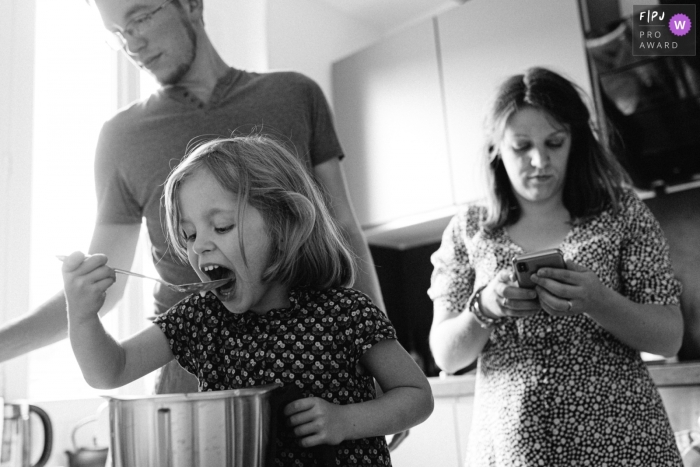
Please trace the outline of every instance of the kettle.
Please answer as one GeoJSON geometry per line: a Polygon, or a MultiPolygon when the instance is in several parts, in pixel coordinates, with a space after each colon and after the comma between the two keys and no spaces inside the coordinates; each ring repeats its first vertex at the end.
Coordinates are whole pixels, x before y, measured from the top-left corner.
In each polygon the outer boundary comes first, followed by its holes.
{"type": "Polygon", "coordinates": [[[82,447],[78,448],[78,444],[76,440],[76,434],[79,429],[91,423],[98,421],[99,414],[107,405],[105,402],[98,410],[98,415],[89,417],[82,420],[73,428],[71,436],[74,451],[64,451],[68,458],[68,463],[69,467],[105,467],[107,460],[109,451],[109,447],[101,447],[97,445],[96,438],[93,438],[94,447],[82,447]]]}
{"type": "Polygon", "coordinates": [[[43,467],[48,461],[51,453],[53,441],[53,432],[50,418],[44,410],[25,401],[19,401],[12,403],[4,402],[4,421],[2,429],[2,446],[0,452],[0,467],[43,467]],[[31,431],[30,417],[32,413],[39,417],[43,427],[44,439],[41,455],[36,463],[31,463],[31,431]]]}

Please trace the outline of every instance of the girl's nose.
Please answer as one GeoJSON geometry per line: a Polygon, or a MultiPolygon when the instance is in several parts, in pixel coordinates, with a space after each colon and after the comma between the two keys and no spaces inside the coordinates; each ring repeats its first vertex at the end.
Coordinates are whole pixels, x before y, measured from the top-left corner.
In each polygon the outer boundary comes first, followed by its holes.
{"type": "Polygon", "coordinates": [[[214,248],[214,244],[207,238],[203,235],[197,235],[194,242],[192,247],[194,252],[198,255],[201,255],[207,252],[212,250],[214,248]]]}

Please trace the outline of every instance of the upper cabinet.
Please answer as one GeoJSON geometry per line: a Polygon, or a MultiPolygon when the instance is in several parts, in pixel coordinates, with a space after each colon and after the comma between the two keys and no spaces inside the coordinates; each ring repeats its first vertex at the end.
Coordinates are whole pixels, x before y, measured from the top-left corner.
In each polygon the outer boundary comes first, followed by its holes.
{"type": "Polygon", "coordinates": [[[333,65],[333,98],[337,131],[347,157],[344,162],[351,198],[362,226],[366,227],[384,223],[406,216],[429,211],[453,204],[443,107],[434,28],[430,20],[396,34],[333,65]]]}
{"type": "Polygon", "coordinates": [[[481,197],[483,192],[479,156],[483,143],[483,120],[490,100],[502,79],[536,65],[549,67],[569,77],[590,93],[590,82],[577,0],[471,0],[466,3],[384,39],[372,46],[333,64],[333,97],[338,133],[347,155],[345,166],[352,199],[362,226],[368,227],[408,218],[439,218],[452,207],[481,197]]]}
{"type": "Polygon", "coordinates": [[[590,95],[590,81],[577,0],[471,0],[463,6],[441,15],[437,20],[440,48],[442,57],[449,146],[454,170],[452,176],[456,202],[461,204],[480,197],[483,189],[480,155],[483,147],[483,123],[490,103],[500,83],[510,75],[520,73],[531,66],[544,66],[565,75],[581,86],[590,95]]]}

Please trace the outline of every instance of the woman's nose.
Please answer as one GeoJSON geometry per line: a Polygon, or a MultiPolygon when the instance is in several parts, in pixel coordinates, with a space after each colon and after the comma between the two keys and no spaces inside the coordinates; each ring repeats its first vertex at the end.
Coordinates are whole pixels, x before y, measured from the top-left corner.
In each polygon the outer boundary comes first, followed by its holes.
{"type": "Polygon", "coordinates": [[[549,155],[545,149],[533,148],[530,154],[530,163],[533,167],[538,168],[542,168],[547,166],[550,160],[549,155]]]}

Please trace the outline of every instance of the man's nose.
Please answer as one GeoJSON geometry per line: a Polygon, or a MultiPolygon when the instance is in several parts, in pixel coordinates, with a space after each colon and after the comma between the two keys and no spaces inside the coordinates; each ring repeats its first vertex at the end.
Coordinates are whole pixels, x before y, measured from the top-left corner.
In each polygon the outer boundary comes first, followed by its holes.
{"type": "Polygon", "coordinates": [[[142,50],[146,43],[145,39],[139,36],[135,36],[130,34],[125,33],[122,37],[123,37],[125,42],[124,49],[125,53],[132,58],[136,58],[136,55],[142,50]]]}

